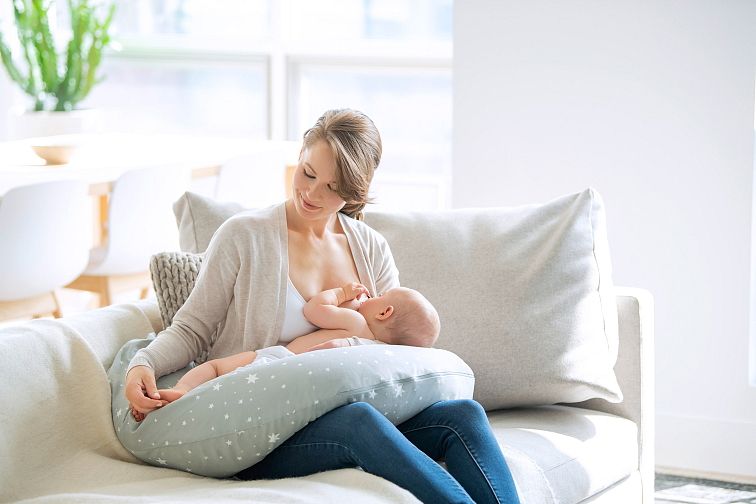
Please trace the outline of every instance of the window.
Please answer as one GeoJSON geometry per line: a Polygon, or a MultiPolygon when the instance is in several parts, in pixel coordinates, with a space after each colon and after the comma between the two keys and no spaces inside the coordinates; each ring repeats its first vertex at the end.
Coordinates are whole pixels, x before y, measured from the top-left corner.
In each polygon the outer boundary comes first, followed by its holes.
{"type": "Polygon", "coordinates": [[[129,132],[155,132],[298,141],[325,109],[347,107],[360,109],[374,119],[383,137],[384,155],[373,185],[376,209],[436,209],[450,207],[452,87],[452,0],[221,0],[210,2],[195,0],[120,0],[114,23],[114,38],[120,42],[124,50],[106,54],[102,70],[107,77],[81,106],[102,108],[109,112],[111,129],[129,132]]]}

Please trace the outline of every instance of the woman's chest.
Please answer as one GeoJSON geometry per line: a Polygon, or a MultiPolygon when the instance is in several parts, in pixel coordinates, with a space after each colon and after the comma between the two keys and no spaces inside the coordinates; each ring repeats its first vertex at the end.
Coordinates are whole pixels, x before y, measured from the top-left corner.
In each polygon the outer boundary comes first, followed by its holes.
{"type": "Polygon", "coordinates": [[[290,236],[289,247],[289,278],[306,301],[313,296],[324,290],[340,287],[348,283],[360,281],[358,271],[355,264],[349,244],[345,235],[335,235],[327,240],[313,241],[290,236]]]}

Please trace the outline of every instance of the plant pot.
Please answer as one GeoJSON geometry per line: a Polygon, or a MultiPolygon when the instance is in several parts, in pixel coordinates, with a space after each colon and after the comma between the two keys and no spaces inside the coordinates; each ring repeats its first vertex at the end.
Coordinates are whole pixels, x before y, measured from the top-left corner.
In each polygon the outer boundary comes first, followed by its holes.
{"type": "Polygon", "coordinates": [[[11,118],[10,137],[17,140],[35,137],[89,133],[96,131],[99,118],[99,109],[83,109],[70,111],[26,111],[11,118]]]}

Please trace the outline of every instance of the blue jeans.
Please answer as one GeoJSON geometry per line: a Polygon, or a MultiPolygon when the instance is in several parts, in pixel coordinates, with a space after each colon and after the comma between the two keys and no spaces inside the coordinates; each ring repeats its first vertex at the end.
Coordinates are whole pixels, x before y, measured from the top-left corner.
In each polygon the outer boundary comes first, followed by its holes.
{"type": "Polygon", "coordinates": [[[518,504],[519,500],[509,468],[495,439],[483,409],[476,401],[456,400],[436,403],[402,424],[395,426],[369,404],[360,402],[341,406],[309,424],[255,465],[237,474],[237,478],[244,480],[273,479],[302,476],[333,469],[360,467],[367,472],[382,477],[409,491],[424,503],[485,503],[518,504]],[[445,459],[448,472],[433,460],[445,459]]]}

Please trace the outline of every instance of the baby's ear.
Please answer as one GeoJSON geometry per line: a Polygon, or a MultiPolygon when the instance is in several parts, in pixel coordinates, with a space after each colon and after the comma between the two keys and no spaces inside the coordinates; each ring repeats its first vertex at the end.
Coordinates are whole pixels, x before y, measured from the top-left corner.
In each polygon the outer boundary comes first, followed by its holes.
{"type": "Polygon", "coordinates": [[[385,309],[381,312],[375,315],[375,318],[380,321],[386,321],[394,314],[394,310],[392,305],[390,305],[385,307],[385,309]]]}

